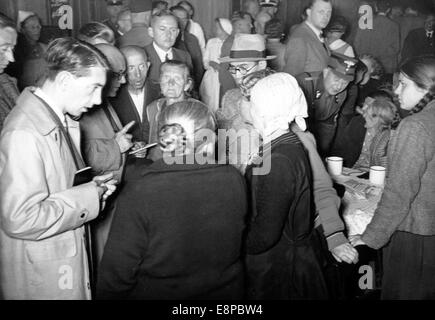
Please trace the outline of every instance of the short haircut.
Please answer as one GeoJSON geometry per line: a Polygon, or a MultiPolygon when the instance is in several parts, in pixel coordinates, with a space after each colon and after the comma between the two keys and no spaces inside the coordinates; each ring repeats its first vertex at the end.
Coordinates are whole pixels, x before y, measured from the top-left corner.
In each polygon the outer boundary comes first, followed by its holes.
{"type": "Polygon", "coordinates": [[[93,67],[100,67],[110,72],[110,67],[108,62],[104,55],[97,49],[93,46],[87,43],[70,37],[58,38],[49,43],[45,58],[47,65],[47,78],[50,80],[54,80],[58,74],[63,71],[69,72],[77,77],[87,76],[89,73],[89,69],[93,67]]]}
{"type": "Polygon", "coordinates": [[[183,7],[179,5],[176,5],[169,8],[170,12],[177,11],[182,11],[187,13],[188,15],[188,11],[183,7]]]}
{"type": "Polygon", "coordinates": [[[14,21],[5,15],[0,12],[0,29],[4,29],[10,27],[8,28],[13,28],[15,31],[16,27],[14,21]]]}
{"type": "Polygon", "coordinates": [[[97,38],[101,38],[107,42],[113,44],[115,41],[115,36],[112,30],[106,25],[102,23],[98,22],[91,22],[84,25],[79,29],[77,37],[79,40],[91,43],[97,38]]]}
{"type": "Polygon", "coordinates": [[[315,3],[319,1],[321,1],[329,3],[332,1],[328,0],[310,0],[308,4],[305,9],[305,11],[308,9],[312,8],[315,3]]]}
{"type": "Polygon", "coordinates": [[[146,52],[142,47],[135,45],[129,45],[127,46],[121,47],[120,50],[127,59],[128,54],[135,53],[142,55],[145,59],[146,61],[150,61],[146,52]]]}
{"type": "Polygon", "coordinates": [[[375,3],[377,11],[378,12],[380,12],[384,13],[389,9],[391,8],[391,4],[390,1],[386,0],[377,0],[375,3]]]}
{"type": "Polygon", "coordinates": [[[169,16],[174,18],[178,25],[178,19],[173,13],[168,10],[162,10],[157,13],[152,15],[151,18],[150,26],[153,27],[158,19],[169,16]]]}

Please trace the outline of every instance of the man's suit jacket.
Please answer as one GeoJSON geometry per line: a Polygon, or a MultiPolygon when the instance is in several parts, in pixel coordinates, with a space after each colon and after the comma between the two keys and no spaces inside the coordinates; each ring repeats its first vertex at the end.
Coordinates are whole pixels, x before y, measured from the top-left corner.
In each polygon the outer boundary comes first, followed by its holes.
{"type": "Polygon", "coordinates": [[[126,159],[125,155],[121,153],[119,146],[115,138],[115,133],[122,128],[122,124],[113,108],[106,99],[101,106],[97,107],[84,114],[80,120],[80,126],[82,138],[82,148],[85,161],[93,170],[96,175],[105,174],[110,172],[114,172],[114,178],[120,183],[126,159]],[[105,112],[109,109],[111,116],[117,127],[116,129],[105,112]]]}
{"type": "Polygon", "coordinates": [[[329,54],[328,50],[324,44],[319,39],[312,29],[304,22],[295,28],[291,35],[287,44],[285,56],[285,64],[284,71],[294,76],[295,76],[304,72],[317,72],[326,68],[328,64],[329,54]]]}
{"type": "Polygon", "coordinates": [[[373,21],[373,29],[359,29],[357,30],[354,42],[354,47],[358,55],[365,54],[370,54],[378,58],[387,73],[394,73],[397,67],[399,51],[400,51],[400,29],[396,22],[393,21],[387,17],[382,15],[376,15],[373,21]]]}
{"type": "MultiPolygon", "coordinates": [[[[149,91],[151,102],[157,99],[160,97],[161,93],[159,82],[160,72],[160,67],[162,63],[152,43],[144,48],[148,56],[150,63],[148,74],[148,78],[150,82],[150,93],[149,91]]],[[[190,70],[191,74],[193,74],[193,66],[191,57],[189,53],[172,47],[173,56],[173,60],[177,60],[186,63],[190,70]]]]}
{"type": "Polygon", "coordinates": [[[133,120],[136,122],[132,129],[128,132],[133,135],[133,141],[143,141],[148,144],[149,138],[149,120],[147,117],[146,108],[152,101],[149,94],[150,86],[149,82],[147,80],[145,83],[145,94],[143,106],[142,121],[138,112],[130,95],[128,91],[128,84],[124,84],[120,89],[116,97],[109,99],[119,118],[123,127],[133,120]]]}
{"type": "Polygon", "coordinates": [[[148,27],[144,24],[134,24],[131,30],[130,30],[123,35],[117,39],[117,46],[120,48],[130,45],[134,45],[138,46],[143,47],[152,43],[152,38],[149,36],[148,31],[148,27]]]}
{"type": "Polygon", "coordinates": [[[430,39],[426,35],[426,29],[422,28],[411,30],[405,40],[401,55],[401,61],[405,61],[407,59],[418,55],[429,54],[435,54],[435,31],[430,39]]]}
{"type": "Polygon", "coordinates": [[[195,87],[198,92],[199,88],[205,71],[203,63],[203,58],[201,48],[199,44],[198,39],[193,35],[186,31],[182,35],[181,31],[174,46],[178,49],[185,51],[189,53],[191,57],[193,66],[193,73],[192,75],[195,82],[195,87]]]}

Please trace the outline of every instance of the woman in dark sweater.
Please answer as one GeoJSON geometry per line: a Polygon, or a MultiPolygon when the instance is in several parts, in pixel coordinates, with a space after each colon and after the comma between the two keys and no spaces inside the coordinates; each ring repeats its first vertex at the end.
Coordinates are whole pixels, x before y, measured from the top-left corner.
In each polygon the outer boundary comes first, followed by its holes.
{"type": "Polygon", "coordinates": [[[409,116],[402,120],[388,148],[388,156],[389,168],[383,194],[373,218],[362,235],[355,236],[352,240],[353,245],[365,244],[375,250],[384,247],[383,257],[382,299],[435,299],[435,186],[434,182],[435,170],[435,56],[420,56],[409,60],[403,64],[400,70],[399,85],[395,91],[399,96],[401,108],[410,110],[409,116]]]}
{"type": "Polygon", "coordinates": [[[312,236],[314,221],[314,208],[312,196],[312,183],[311,170],[308,157],[302,144],[298,138],[289,128],[289,123],[294,121],[305,131],[305,123],[302,117],[307,117],[307,106],[304,96],[295,79],[286,73],[276,73],[259,81],[251,91],[251,110],[252,122],[263,138],[263,144],[261,156],[262,163],[261,168],[253,163],[248,166],[246,173],[251,195],[252,215],[248,224],[247,247],[248,297],[252,299],[326,299],[326,288],[320,265],[315,253],[317,244],[312,236]]]}
{"type": "Polygon", "coordinates": [[[229,165],[215,165],[213,159],[214,141],[203,141],[203,132],[214,138],[215,118],[204,104],[198,102],[184,101],[172,105],[162,111],[159,117],[159,142],[165,156],[141,172],[137,172],[138,177],[126,185],[119,196],[115,216],[104,252],[97,285],[97,299],[238,299],[244,296],[244,275],[241,251],[247,204],[246,189],[244,179],[236,169],[229,165]],[[204,152],[210,157],[203,157],[204,152]]]}

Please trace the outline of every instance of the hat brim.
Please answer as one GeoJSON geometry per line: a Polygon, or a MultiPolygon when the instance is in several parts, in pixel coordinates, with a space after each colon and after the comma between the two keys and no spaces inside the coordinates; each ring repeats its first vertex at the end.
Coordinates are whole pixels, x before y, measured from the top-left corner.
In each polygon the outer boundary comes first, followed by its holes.
{"type": "Polygon", "coordinates": [[[354,80],[355,76],[349,75],[345,75],[331,68],[331,71],[338,77],[346,81],[349,81],[350,82],[354,80]]]}
{"type": "Polygon", "coordinates": [[[230,62],[255,62],[259,61],[275,59],[277,56],[275,55],[271,55],[273,56],[269,56],[262,58],[257,58],[259,57],[253,58],[230,58],[229,56],[225,57],[219,58],[219,61],[223,63],[230,62]]]}

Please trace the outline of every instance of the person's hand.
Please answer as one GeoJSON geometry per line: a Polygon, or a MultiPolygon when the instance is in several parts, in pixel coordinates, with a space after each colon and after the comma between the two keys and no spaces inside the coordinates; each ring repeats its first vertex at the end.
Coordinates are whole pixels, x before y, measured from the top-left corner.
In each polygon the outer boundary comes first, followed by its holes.
{"type": "Polygon", "coordinates": [[[353,236],[349,236],[349,240],[353,247],[360,245],[366,245],[366,243],[361,239],[361,235],[351,235],[353,236]]]}
{"type": "Polygon", "coordinates": [[[340,245],[332,249],[331,252],[334,258],[339,262],[345,262],[349,264],[354,263],[355,265],[358,261],[358,253],[356,249],[352,247],[350,243],[346,243],[341,245],[340,245]]]}
{"type": "MultiPolygon", "coordinates": [[[[137,141],[133,143],[133,147],[132,147],[131,151],[134,151],[143,147],[146,146],[146,143],[142,141],[137,141]]],[[[138,152],[134,154],[134,157],[139,158],[145,158],[147,154],[147,149],[143,149],[145,150],[138,152]]]]}
{"type": "Polygon", "coordinates": [[[106,201],[109,196],[113,194],[113,193],[116,189],[116,184],[119,182],[114,179],[113,178],[113,173],[109,173],[104,175],[96,176],[93,178],[93,182],[97,185],[98,194],[100,199],[104,202],[106,201]]]}
{"type": "Polygon", "coordinates": [[[115,138],[115,139],[118,144],[122,154],[123,153],[124,153],[130,149],[133,145],[132,140],[131,142],[132,136],[132,135],[127,133],[130,129],[135,123],[135,121],[131,121],[126,125],[118,132],[116,133],[115,138]]]}

